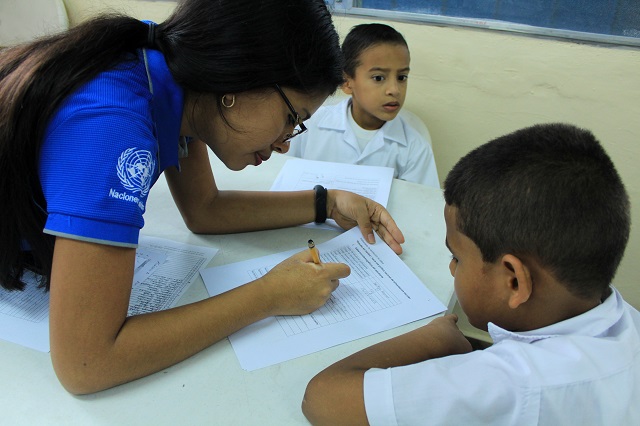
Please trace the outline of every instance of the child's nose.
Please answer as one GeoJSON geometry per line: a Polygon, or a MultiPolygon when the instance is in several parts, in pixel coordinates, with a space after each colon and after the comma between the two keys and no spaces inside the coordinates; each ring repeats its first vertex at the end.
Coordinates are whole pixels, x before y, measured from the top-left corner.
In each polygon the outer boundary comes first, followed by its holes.
{"type": "Polygon", "coordinates": [[[399,85],[397,81],[393,79],[390,79],[388,84],[387,87],[387,93],[390,95],[397,96],[400,92],[399,85]]]}

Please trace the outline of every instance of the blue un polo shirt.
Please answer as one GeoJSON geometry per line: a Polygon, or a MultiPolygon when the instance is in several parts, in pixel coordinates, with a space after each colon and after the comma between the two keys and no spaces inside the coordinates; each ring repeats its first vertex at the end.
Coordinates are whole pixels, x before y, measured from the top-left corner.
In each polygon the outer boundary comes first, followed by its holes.
{"type": "Polygon", "coordinates": [[[139,231],[144,225],[143,215],[149,191],[166,167],[178,165],[179,134],[183,107],[183,91],[172,78],[163,56],[159,51],[144,49],[113,69],[103,72],[68,97],[53,116],[46,130],[39,163],[40,180],[47,205],[48,218],[43,232],[53,235],[119,246],[135,247],[138,242],[139,231]]]}

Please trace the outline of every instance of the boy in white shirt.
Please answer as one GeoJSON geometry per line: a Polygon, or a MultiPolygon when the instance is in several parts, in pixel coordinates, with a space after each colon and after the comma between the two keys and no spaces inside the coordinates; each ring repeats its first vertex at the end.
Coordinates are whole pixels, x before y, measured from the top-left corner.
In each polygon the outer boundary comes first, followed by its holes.
{"type": "Polygon", "coordinates": [[[321,107],[305,124],[309,131],[299,136],[292,142],[288,155],[307,159],[366,165],[383,166],[394,168],[394,177],[435,187],[440,188],[436,167],[427,130],[424,135],[410,124],[400,112],[405,100],[410,68],[410,57],[407,43],[401,34],[389,26],[381,24],[362,24],[353,28],[343,42],[342,49],[345,61],[343,91],[351,97],[335,105],[321,107]]]}
{"type": "Polygon", "coordinates": [[[452,253],[450,267],[459,303],[473,326],[489,331],[494,345],[475,352],[456,326],[457,317],[449,314],[413,331],[361,351],[323,370],[308,385],[302,410],[313,425],[331,424],[414,425],[422,424],[481,425],[640,425],[640,313],[624,301],[618,291],[610,284],[624,252],[630,233],[630,207],[626,190],[611,160],[590,132],[565,124],[548,124],[526,128],[494,140],[470,152],[455,165],[444,182],[445,199],[446,243],[452,253]]]}

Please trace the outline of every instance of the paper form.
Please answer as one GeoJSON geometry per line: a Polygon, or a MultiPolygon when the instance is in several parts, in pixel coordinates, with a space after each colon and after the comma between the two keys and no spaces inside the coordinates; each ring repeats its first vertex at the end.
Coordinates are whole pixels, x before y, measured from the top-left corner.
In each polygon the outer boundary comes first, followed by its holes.
{"type": "MultiPolygon", "coordinates": [[[[366,243],[357,227],[333,239],[318,246],[322,262],[343,262],[351,267],[351,276],[340,280],[340,284],[323,307],[308,315],[271,317],[251,325],[231,335],[229,339],[243,369],[250,371],[278,363],[396,327],[443,312],[446,308],[425,286],[390,248],[380,239],[373,245],[366,243]]],[[[212,297],[263,276],[278,263],[304,248],[285,252],[227,265],[204,269],[201,274],[208,292],[212,297]]]]}
{"type": "MultiPolygon", "coordinates": [[[[394,169],[389,167],[358,165],[292,158],[286,161],[271,187],[271,191],[294,191],[311,189],[316,185],[321,185],[327,188],[343,190],[353,192],[371,199],[386,207],[388,200],[393,179],[394,169]]],[[[331,229],[342,229],[333,220],[328,219],[326,225],[316,224],[303,225],[314,227],[323,227],[331,229]]]]}
{"type": "MultiPolygon", "coordinates": [[[[134,279],[150,275],[153,270],[166,261],[167,257],[166,253],[159,250],[155,250],[148,247],[137,247],[135,260],[134,279]]],[[[140,237],[140,240],[144,239],[146,237],[140,237]]]]}
{"type": "MultiPolygon", "coordinates": [[[[218,250],[213,248],[186,245],[154,237],[140,236],[139,245],[136,251],[135,269],[128,315],[167,309],[174,306],[196,277],[199,270],[209,263],[218,250]]],[[[49,293],[37,287],[38,276],[28,271],[24,277],[26,284],[24,291],[7,291],[0,288],[0,339],[9,341],[44,352],[50,351],[49,336],[49,293]]]]}
{"type": "Polygon", "coordinates": [[[0,338],[44,352],[49,352],[49,331],[48,327],[49,311],[49,294],[38,288],[38,276],[29,271],[24,274],[24,279],[27,284],[24,291],[8,291],[0,288],[0,338]]]}
{"type": "Polygon", "coordinates": [[[144,254],[144,262],[153,266],[152,270],[136,272],[134,279],[128,312],[129,316],[166,309],[173,307],[188,288],[197,276],[198,272],[208,264],[218,251],[216,248],[187,245],[164,239],[141,235],[137,254],[137,259],[144,254]],[[166,259],[160,263],[157,256],[162,256],[166,259]],[[143,249],[142,253],[138,255],[141,245],[143,249]]]}

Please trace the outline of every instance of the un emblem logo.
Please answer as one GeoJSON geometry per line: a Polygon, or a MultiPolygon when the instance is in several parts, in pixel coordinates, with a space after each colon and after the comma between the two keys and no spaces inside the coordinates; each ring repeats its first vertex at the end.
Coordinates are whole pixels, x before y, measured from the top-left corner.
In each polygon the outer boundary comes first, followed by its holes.
{"type": "Polygon", "coordinates": [[[155,161],[151,152],[147,150],[136,150],[136,148],[130,148],[122,152],[117,163],[117,174],[123,186],[134,193],[139,192],[141,197],[146,196],[150,190],[152,178],[155,170],[155,161]]]}

